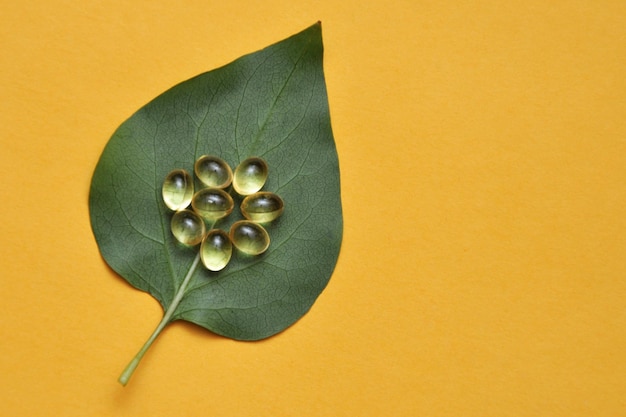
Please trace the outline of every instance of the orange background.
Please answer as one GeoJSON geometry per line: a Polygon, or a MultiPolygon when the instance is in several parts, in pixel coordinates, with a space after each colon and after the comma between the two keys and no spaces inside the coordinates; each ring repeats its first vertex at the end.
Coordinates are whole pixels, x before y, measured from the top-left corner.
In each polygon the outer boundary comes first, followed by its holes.
{"type": "Polygon", "coordinates": [[[482,416],[626,416],[626,3],[622,1],[335,1],[80,1],[44,1],[4,2],[0,18],[0,163],[2,315],[0,353],[0,414],[8,416],[482,416]],[[323,22],[325,66],[333,126],[340,158],[345,225],[343,246],[334,276],[310,313],[282,334],[258,343],[234,342],[179,322],[169,327],[152,348],[125,389],[115,379],[162,317],[159,305],[148,295],[134,290],[109,270],[99,255],[89,224],[87,198],[91,175],[103,147],[116,127],[137,109],[172,85],[299,32],[319,19],[323,22]]]}

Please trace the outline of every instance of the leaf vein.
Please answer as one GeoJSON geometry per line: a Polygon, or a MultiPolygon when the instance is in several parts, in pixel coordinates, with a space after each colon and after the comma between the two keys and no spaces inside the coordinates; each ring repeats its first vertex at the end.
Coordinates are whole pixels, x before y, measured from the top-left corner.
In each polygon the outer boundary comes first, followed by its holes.
{"type": "Polygon", "coordinates": [[[254,154],[257,145],[263,132],[264,132],[269,120],[270,120],[274,113],[275,108],[287,85],[293,76],[298,65],[302,58],[308,50],[309,45],[304,49],[294,63],[292,68],[290,72],[282,85],[280,90],[276,96],[267,114],[265,119],[259,127],[259,129],[253,140],[251,144],[250,151],[251,154],[254,154]]]}
{"type": "Polygon", "coordinates": [[[237,163],[241,163],[241,155],[239,149],[239,142],[238,133],[241,108],[243,105],[246,94],[250,81],[254,76],[259,69],[263,66],[268,59],[274,55],[274,53],[272,53],[267,56],[258,64],[250,75],[250,76],[246,78],[241,96],[241,100],[237,109],[237,113],[235,121],[234,133],[235,143],[235,149],[237,153],[237,163]]]}

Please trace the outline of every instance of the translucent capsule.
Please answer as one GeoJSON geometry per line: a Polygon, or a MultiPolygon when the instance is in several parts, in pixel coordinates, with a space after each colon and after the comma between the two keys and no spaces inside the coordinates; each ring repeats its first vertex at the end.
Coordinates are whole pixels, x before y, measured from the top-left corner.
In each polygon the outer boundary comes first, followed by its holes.
{"type": "Polygon", "coordinates": [[[162,188],[162,195],[164,202],[169,209],[176,211],[181,210],[189,206],[194,192],[193,180],[190,174],[186,171],[182,169],[177,169],[170,172],[165,179],[162,188]]]}
{"type": "Polygon", "coordinates": [[[240,206],[243,216],[252,221],[263,223],[272,221],[277,218],[282,214],[284,207],[283,200],[276,194],[269,192],[259,192],[245,197],[240,206]]]}
{"type": "Polygon", "coordinates": [[[229,235],[233,245],[242,252],[249,255],[258,255],[266,251],[270,243],[270,239],[266,230],[260,224],[245,220],[241,220],[233,224],[230,229],[229,235]]]}
{"type": "Polygon", "coordinates": [[[196,176],[202,183],[208,187],[221,188],[225,188],[229,186],[233,179],[233,174],[229,165],[222,159],[216,156],[204,155],[199,158],[194,165],[194,169],[196,176]]]}
{"type": "Polygon", "coordinates": [[[202,219],[195,213],[189,210],[181,210],[174,214],[171,220],[171,229],[172,233],[179,242],[189,246],[194,246],[201,242],[206,232],[205,225],[202,219]]]}
{"type": "Polygon", "coordinates": [[[257,157],[253,157],[245,160],[239,164],[235,170],[233,178],[233,186],[239,195],[250,195],[260,190],[265,183],[268,176],[268,167],[266,163],[263,159],[257,157]]]}
{"type": "Polygon", "coordinates": [[[212,229],[203,240],[200,250],[200,257],[205,267],[211,271],[220,271],[227,265],[231,258],[232,254],[232,244],[230,238],[224,231],[217,229],[212,229]]]}
{"type": "Polygon", "coordinates": [[[234,207],[234,202],[231,196],[222,189],[214,188],[207,188],[199,191],[193,196],[191,204],[196,213],[208,221],[214,221],[229,215],[232,211],[234,207]]]}

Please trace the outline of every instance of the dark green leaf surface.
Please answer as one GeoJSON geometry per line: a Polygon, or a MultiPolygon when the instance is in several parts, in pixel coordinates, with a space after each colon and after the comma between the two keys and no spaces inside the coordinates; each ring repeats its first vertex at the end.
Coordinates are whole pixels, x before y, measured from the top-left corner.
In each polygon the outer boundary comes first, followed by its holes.
{"type": "MultiPolygon", "coordinates": [[[[103,257],[112,268],[134,286],[153,295],[170,314],[165,323],[179,319],[190,321],[221,335],[240,340],[257,340],[280,332],[307,312],[327,283],[337,261],[342,235],[342,220],[338,160],[331,128],[322,63],[323,50],[320,23],[261,51],[243,57],[225,66],[198,76],[173,87],[143,107],[118,128],[104,150],[93,175],[89,199],[92,228],[103,257]],[[270,250],[257,258],[236,254],[227,268],[217,273],[206,271],[197,261],[197,248],[184,248],[177,244],[170,232],[171,214],[162,201],[161,190],[164,177],[173,169],[183,168],[192,173],[194,161],[203,154],[213,154],[226,160],[234,169],[239,162],[251,156],[260,156],[267,161],[270,171],[264,189],[280,194],[285,203],[284,215],[267,227],[271,240],[270,250]]],[[[240,217],[238,206],[241,200],[235,197],[237,207],[231,216],[215,225],[225,230],[240,217]]]]}

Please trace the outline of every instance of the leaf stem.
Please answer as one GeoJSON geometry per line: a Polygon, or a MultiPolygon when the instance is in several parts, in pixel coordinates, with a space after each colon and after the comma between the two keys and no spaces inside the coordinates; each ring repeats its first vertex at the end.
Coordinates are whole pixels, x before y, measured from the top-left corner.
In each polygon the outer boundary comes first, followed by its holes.
{"type": "Polygon", "coordinates": [[[187,287],[200,261],[200,254],[198,253],[193,262],[176,294],[170,305],[165,312],[161,321],[148,339],[142,347],[129,363],[121,374],[118,380],[125,387],[144,355],[145,354],[161,332],[170,321],[172,316],[183,297],[187,287]]]}

